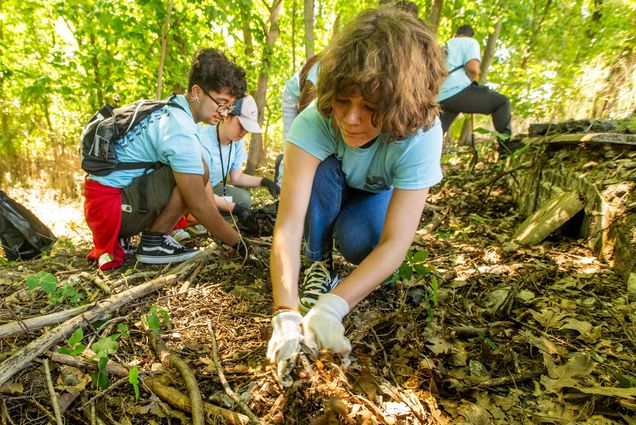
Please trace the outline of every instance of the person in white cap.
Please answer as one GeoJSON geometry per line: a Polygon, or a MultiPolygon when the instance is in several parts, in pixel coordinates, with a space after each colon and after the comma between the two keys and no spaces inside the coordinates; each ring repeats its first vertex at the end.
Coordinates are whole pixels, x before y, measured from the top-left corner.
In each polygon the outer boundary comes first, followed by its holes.
{"type": "Polygon", "coordinates": [[[272,196],[276,199],[281,189],[269,178],[249,175],[242,172],[242,164],[248,158],[242,138],[248,133],[255,133],[259,134],[263,132],[257,121],[258,113],[256,102],[252,96],[248,95],[235,101],[234,107],[224,119],[216,125],[199,125],[199,136],[210,171],[210,178],[215,196],[216,205],[221,212],[232,213],[241,222],[248,227],[253,226],[254,222],[253,216],[250,210],[251,204],[251,195],[247,188],[260,187],[266,187],[272,196]]]}

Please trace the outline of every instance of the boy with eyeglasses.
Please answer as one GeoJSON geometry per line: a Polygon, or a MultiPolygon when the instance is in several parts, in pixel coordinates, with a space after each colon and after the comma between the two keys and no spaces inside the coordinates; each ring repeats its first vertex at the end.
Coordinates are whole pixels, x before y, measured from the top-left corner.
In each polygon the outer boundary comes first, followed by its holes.
{"type": "Polygon", "coordinates": [[[202,122],[215,125],[231,111],[235,100],[244,96],[246,89],[245,72],[216,49],[200,49],[194,56],[190,70],[187,94],[173,97],[171,104],[149,114],[117,143],[116,152],[119,162],[140,162],[157,163],[156,167],[145,169],[117,170],[105,176],[88,175],[85,182],[85,218],[93,234],[94,248],[87,257],[96,261],[102,270],[122,265],[125,255],[121,242],[141,232],[141,238],[136,257],[141,263],[162,264],[184,261],[197,255],[198,251],[186,248],[172,238],[170,232],[182,216],[189,212],[212,234],[225,243],[238,249],[246,249],[238,234],[222,217],[213,201],[208,168],[202,156],[196,124],[202,122]]]}

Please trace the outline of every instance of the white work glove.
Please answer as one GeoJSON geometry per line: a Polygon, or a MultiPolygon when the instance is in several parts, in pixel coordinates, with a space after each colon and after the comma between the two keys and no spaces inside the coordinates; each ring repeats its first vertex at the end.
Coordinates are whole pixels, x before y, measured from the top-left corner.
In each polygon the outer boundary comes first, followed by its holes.
{"type": "Polygon", "coordinates": [[[300,350],[303,337],[301,330],[302,316],[296,311],[291,310],[278,313],[272,318],[273,334],[268,344],[267,357],[276,367],[276,376],[282,386],[290,386],[293,382],[290,373],[294,366],[300,350]]]}
{"type": "Polygon", "coordinates": [[[328,293],[319,296],[317,303],[311,309],[303,319],[303,327],[306,345],[314,354],[318,354],[321,349],[329,349],[342,355],[346,363],[348,354],[352,351],[350,342],[344,335],[345,330],[342,321],[344,317],[349,311],[348,303],[342,298],[334,294],[328,293]]]}

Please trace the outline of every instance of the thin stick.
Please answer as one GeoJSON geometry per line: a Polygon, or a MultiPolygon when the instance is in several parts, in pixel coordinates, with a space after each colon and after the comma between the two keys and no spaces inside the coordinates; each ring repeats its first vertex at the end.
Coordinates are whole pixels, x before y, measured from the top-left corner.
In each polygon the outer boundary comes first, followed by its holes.
{"type": "Polygon", "coordinates": [[[249,418],[251,423],[256,424],[261,424],[260,420],[259,420],[249,408],[237,395],[231,388],[224,375],[222,366],[219,360],[218,353],[218,347],[211,321],[208,324],[208,329],[211,337],[212,349],[212,356],[219,379],[222,384],[226,394],[238,405],[249,418]]]}
{"type": "Polygon", "coordinates": [[[51,397],[51,403],[54,411],[55,419],[58,425],[63,425],[57,395],[54,388],[50,371],[49,362],[48,358],[43,360],[45,372],[48,389],[51,397]]]}

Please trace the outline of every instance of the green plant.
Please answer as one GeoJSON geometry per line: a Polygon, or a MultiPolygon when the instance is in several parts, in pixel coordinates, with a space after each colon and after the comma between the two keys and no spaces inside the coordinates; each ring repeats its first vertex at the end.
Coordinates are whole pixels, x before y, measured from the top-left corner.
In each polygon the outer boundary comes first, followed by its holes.
{"type": "Polygon", "coordinates": [[[49,296],[49,304],[56,305],[65,302],[72,304],[77,304],[83,297],[81,293],[75,288],[74,283],[70,280],[66,281],[58,288],[58,278],[54,275],[48,272],[40,271],[34,275],[30,275],[25,278],[27,288],[32,291],[39,288],[49,296]]]}
{"type": "Polygon", "coordinates": [[[135,394],[135,399],[138,400],[139,398],[140,391],[139,391],[138,370],[138,366],[135,366],[130,369],[129,373],[128,378],[129,383],[133,386],[135,394]]]}
{"type": "Polygon", "coordinates": [[[110,383],[108,374],[106,367],[110,355],[114,354],[117,351],[118,347],[117,339],[122,335],[119,334],[114,334],[101,338],[93,344],[91,348],[95,354],[93,358],[97,361],[98,371],[91,376],[94,386],[102,389],[106,389],[110,383]]]}
{"type": "Polygon", "coordinates": [[[487,129],[483,127],[478,127],[474,129],[474,132],[481,134],[487,134],[504,141],[508,140],[511,136],[507,134],[503,134],[498,132],[494,130],[487,129]]]}
{"type": "Polygon", "coordinates": [[[76,356],[82,353],[85,349],[87,345],[81,344],[81,340],[84,338],[83,328],[79,328],[74,331],[72,335],[68,338],[66,346],[62,347],[58,350],[61,354],[65,354],[69,355],[76,356]]]}
{"type": "Polygon", "coordinates": [[[424,263],[430,254],[425,250],[414,253],[412,250],[408,250],[405,260],[399,268],[391,276],[386,283],[393,284],[399,280],[408,280],[415,276],[426,276],[431,273],[432,267],[424,263]]]}
{"type": "Polygon", "coordinates": [[[148,314],[142,318],[142,321],[150,331],[158,334],[162,325],[169,325],[170,321],[169,316],[166,310],[160,308],[155,305],[152,305],[148,314]]]}
{"type": "Polygon", "coordinates": [[[433,307],[438,305],[438,300],[437,295],[439,287],[439,283],[437,277],[433,275],[431,278],[431,283],[430,288],[427,289],[427,299],[428,303],[427,308],[427,318],[429,322],[432,322],[433,316],[433,307]]]}

